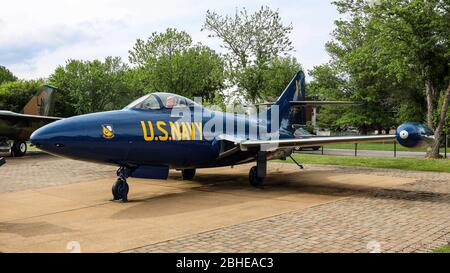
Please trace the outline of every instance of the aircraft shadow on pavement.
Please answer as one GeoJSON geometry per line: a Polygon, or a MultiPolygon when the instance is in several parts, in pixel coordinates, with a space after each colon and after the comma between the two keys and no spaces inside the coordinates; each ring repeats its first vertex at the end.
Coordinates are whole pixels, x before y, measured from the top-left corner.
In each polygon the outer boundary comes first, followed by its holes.
{"type": "MultiPolygon", "coordinates": [[[[427,202],[450,203],[450,194],[444,193],[408,190],[392,187],[367,186],[362,183],[358,184],[337,183],[326,179],[320,181],[308,180],[316,174],[324,176],[323,171],[308,172],[307,179],[302,180],[299,173],[270,173],[264,187],[256,188],[248,185],[247,178],[244,174],[199,174],[191,183],[195,183],[195,186],[178,191],[149,197],[143,196],[132,201],[136,204],[116,213],[112,217],[125,219],[136,218],[150,218],[210,209],[264,200],[274,199],[282,201],[299,202],[303,196],[298,196],[296,201],[291,196],[303,194],[318,197],[322,196],[337,197],[347,197],[356,195],[366,198],[427,202]]],[[[178,180],[183,183],[181,178],[171,175],[171,184],[173,180],[178,180]]]]}
{"type": "Polygon", "coordinates": [[[262,192],[267,191],[279,193],[280,195],[285,194],[306,193],[311,194],[333,196],[346,196],[358,194],[366,197],[390,199],[429,202],[450,203],[450,193],[444,193],[425,191],[408,190],[397,188],[400,186],[389,187],[385,187],[365,185],[364,182],[357,184],[344,183],[332,181],[326,178],[320,182],[315,179],[308,180],[316,175],[323,176],[323,173],[329,174],[329,171],[309,171],[306,180],[302,180],[302,173],[295,172],[291,173],[282,172],[269,174],[264,186],[257,188],[249,186],[245,176],[239,175],[231,175],[234,181],[230,184],[230,175],[226,174],[214,175],[204,174],[200,176],[196,177],[195,181],[203,185],[215,186],[224,188],[233,186],[237,189],[245,188],[259,190],[262,192]],[[219,181],[216,183],[210,183],[214,178],[219,181]]]}

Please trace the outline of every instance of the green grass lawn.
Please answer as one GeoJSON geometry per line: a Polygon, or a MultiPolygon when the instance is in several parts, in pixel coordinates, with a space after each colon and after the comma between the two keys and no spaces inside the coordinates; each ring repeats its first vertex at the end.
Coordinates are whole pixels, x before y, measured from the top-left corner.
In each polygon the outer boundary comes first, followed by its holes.
{"type": "MultiPolygon", "coordinates": [[[[394,142],[370,142],[366,143],[358,143],[358,150],[370,150],[389,151],[393,151],[394,149],[394,142]]],[[[326,145],[325,144],[324,149],[354,149],[355,145],[352,143],[343,143],[341,144],[334,144],[326,145]]],[[[427,149],[422,147],[418,148],[408,148],[404,147],[397,143],[397,151],[421,152],[425,152],[427,149]]],[[[445,148],[441,148],[441,152],[443,153],[445,148]]]]}
{"type": "MultiPolygon", "coordinates": [[[[331,165],[352,166],[361,167],[384,168],[399,169],[423,171],[427,171],[450,172],[450,159],[441,159],[437,160],[421,158],[403,158],[369,157],[364,157],[360,156],[356,157],[346,156],[321,155],[303,154],[292,154],[295,160],[303,164],[320,164],[331,165]]],[[[293,162],[289,157],[288,160],[283,162],[293,162]]]]}
{"type": "Polygon", "coordinates": [[[433,249],[433,253],[450,253],[450,245],[446,245],[448,246],[445,246],[438,248],[434,250],[433,249]]]}

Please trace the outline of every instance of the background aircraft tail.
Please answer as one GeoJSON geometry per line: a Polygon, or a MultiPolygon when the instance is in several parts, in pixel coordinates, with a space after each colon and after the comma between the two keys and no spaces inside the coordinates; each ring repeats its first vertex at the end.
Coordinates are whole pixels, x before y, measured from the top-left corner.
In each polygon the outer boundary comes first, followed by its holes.
{"type": "Polygon", "coordinates": [[[22,113],[31,115],[48,116],[52,116],[54,108],[54,100],[56,88],[49,85],[44,85],[38,93],[34,96],[31,99],[25,106],[22,111],[22,113]]]}
{"type": "Polygon", "coordinates": [[[277,106],[279,113],[279,130],[285,130],[291,132],[295,131],[295,125],[306,125],[306,111],[305,107],[292,107],[290,102],[295,101],[305,101],[306,94],[305,85],[305,76],[302,70],[299,70],[287,86],[283,92],[271,108],[268,109],[267,113],[267,117],[270,118],[270,114],[277,106]]]}

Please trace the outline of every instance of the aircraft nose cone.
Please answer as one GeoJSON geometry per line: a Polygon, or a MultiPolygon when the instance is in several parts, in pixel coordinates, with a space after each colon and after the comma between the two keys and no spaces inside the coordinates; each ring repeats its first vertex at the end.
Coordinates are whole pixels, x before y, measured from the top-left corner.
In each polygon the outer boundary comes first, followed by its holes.
{"type": "Polygon", "coordinates": [[[110,111],[90,114],[72,117],[57,121],[40,128],[34,132],[30,138],[33,145],[42,150],[48,153],[68,158],[102,162],[117,162],[123,159],[129,148],[129,140],[120,135],[122,120],[129,120],[133,113],[118,111],[110,111]]]}
{"type": "Polygon", "coordinates": [[[64,155],[65,151],[64,147],[71,140],[73,136],[73,132],[83,132],[83,125],[76,120],[67,119],[54,122],[42,127],[37,130],[30,136],[30,140],[33,145],[42,150],[51,153],[55,154],[64,155]]]}
{"type": "Polygon", "coordinates": [[[48,139],[46,135],[46,130],[45,128],[46,126],[40,128],[31,134],[33,135],[30,136],[30,140],[33,145],[39,148],[41,147],[48,142],[48,139]]]}

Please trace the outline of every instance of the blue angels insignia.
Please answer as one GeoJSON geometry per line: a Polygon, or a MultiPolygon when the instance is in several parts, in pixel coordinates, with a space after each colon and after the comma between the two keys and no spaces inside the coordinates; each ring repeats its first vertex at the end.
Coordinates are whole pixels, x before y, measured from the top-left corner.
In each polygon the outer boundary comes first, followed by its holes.
{"type": "Polygon", "coordinates": [[[112,126],[113,125],[105,124],[103,126],[102,124],[103,137],[107,139],[112,139],[114,136],[114,130],[112,126]]]}

